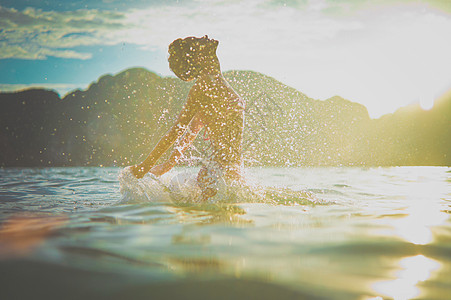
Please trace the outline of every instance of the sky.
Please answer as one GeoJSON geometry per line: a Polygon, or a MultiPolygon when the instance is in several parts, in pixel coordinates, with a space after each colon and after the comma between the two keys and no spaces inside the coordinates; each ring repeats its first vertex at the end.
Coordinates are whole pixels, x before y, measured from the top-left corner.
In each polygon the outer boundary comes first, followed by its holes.
{"type": "Polygon", "coordinates": [[[61,95],[78,88],[84,89],[104,74],[115,74],[131,67],[143,67],[164,76],[173,76],[167,64],[167,46],[178,37],[207,35],[220,41],[218,53],[223,71],[232,70],[251,70],[261,72],[297,89],[312,98],[324,100],[336,95],[366,106],[371,117],[376,118],[410,104],[419,103],[426,109],[432,107],[433,101],[451,88],[451,0],[254,0],[127,0],[0,0],[0,91],[11,91],[34,87],[43,87],[58,91],[61,95]]]}

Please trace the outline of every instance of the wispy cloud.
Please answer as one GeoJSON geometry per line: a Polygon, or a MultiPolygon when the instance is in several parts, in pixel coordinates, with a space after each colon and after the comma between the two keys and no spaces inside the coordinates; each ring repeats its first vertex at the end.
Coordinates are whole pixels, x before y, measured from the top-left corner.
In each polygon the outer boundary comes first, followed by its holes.
{"type": "MultiPolygon", "coordinates": [[[[319,18],[309,10],[304,9],[320,7],[316,5],[297,7],[279,5],[261,0],[252,1],[203,1],[189,2],[184,5],[165,5],[151,6],[146,9],[132,9],[122,12],[91,10],[59,11],[44,11],[32,8],[27,8],[21,11],[11,8],[0,7],[0,58],[41,59],[51,56],[66,58],[87,59],[91,57],[91,53],[82,53],[72,49],[80,46],[103,45],[111,45],[125,42],[140,45],[147,48],[165,48],[170,41],[181,36],[211,34],[226,40],[232,37],[239,44],[256,44],[263,46],[268,41],[274,41],[271,46],[280,45],[280,48],[293,46],[290,42],[304,43],[313,40],[319,40],[333,36],[338,32],[358,27],[357,23],[342,21],[338,22],[325,18],[319,18]]],[[[261,47],[263,49],[271,50],[271,47],[261,47]]]]}
{"type": "Polygon", "coordinates": [[[105,33],[126,26],[120,21],[125,16],[121,13],[117,13],[108,11],[86,10],[69,11],[65,12],[45,11],[28,8],[22,11],[8,8],[0,7],[0,59],[8,58],[31,59],[44,59],[50,56],[65,58],[88,59],[92,55],[88,53],[83,53],[73,50],[74,47],[91,45],[114,44],[118,42],[107,39],[105,33]]]}

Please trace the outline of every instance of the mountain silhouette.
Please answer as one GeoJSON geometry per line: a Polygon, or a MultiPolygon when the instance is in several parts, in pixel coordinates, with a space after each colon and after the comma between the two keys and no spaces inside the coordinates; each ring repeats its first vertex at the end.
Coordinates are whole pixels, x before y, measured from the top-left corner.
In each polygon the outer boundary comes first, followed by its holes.
{"type": "MultiPolygon", "coordinates": [[[[451,92],[437,100],[431,110],[425,111],[417,105],[402,108],[392,114],[371,120],[365,107],[337,96],[326,100],[314,100],[270,77],[251,71],[231,71],[223,74],[231,85],[246,100],[246,120],[243,149],[245,161],[248,166],[386,166],[409,165],[451,165],[451,92]]],[[[113,76],[106,74],[90,85],[88,89],[74,91],[61,98],[53,91],[34,89],[13,93],[0,93],[0,142],[2,146],[0,153],[0,166],[8,167],[47,166],[124,166],[140,162],[173,123],[181,108],[192,84],[170,77],[163,77],[142,68],[132,68],[113,76]]],[[[198,157],[209,144],[199,137],[187,157],[198,157]]],[[[185,163],[194,163],[189,158],[185,163]]]]}

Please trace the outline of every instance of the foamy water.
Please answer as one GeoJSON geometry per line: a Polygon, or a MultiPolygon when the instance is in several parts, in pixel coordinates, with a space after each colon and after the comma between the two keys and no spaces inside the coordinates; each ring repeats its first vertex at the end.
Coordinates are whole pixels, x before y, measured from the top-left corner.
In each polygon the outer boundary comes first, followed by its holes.
{"type": "Polygon", "coordinates": [[[0,169],[0,259],[1,299],[21,298],[48,299],[65,297],[107,299],[228,299],[232,298],[251,299],[376,299],[384,298],[407,299],[451,299],[451,169],[436,167],[399,167],[393,168],[259,168],[246,170],[249,185],[269,193],[269,201],[256,200],[241,193],[231,201],[214,201],[202,204],[186,201],[194,191],[188,181],[197,169],[179,169],[162,178],[147,177],[138,181],[119,168],[0,169]],[[174,200],[170,190],[175,187],[184,194],[184,201],[174,200]]]}

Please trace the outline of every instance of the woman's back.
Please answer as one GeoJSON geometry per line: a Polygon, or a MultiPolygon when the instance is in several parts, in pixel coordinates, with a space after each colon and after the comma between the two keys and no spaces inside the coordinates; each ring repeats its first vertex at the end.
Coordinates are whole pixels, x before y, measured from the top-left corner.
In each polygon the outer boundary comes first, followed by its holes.
{"type": "Polygon", "coordinates": [[[226,177],[233,178],[239,177],[242,161],[242,157],[241,153],[242,147],[244,120],[244,110],[245,106],[243,101],[239,96],[220,74],[213,76],[207,76],[199,78],[196,85],[198,104],[202,108],[199,112],[202,122],[206,126],[213,149],[213,153],[211,159],[219,164],[224,169],[226,177]]]}

